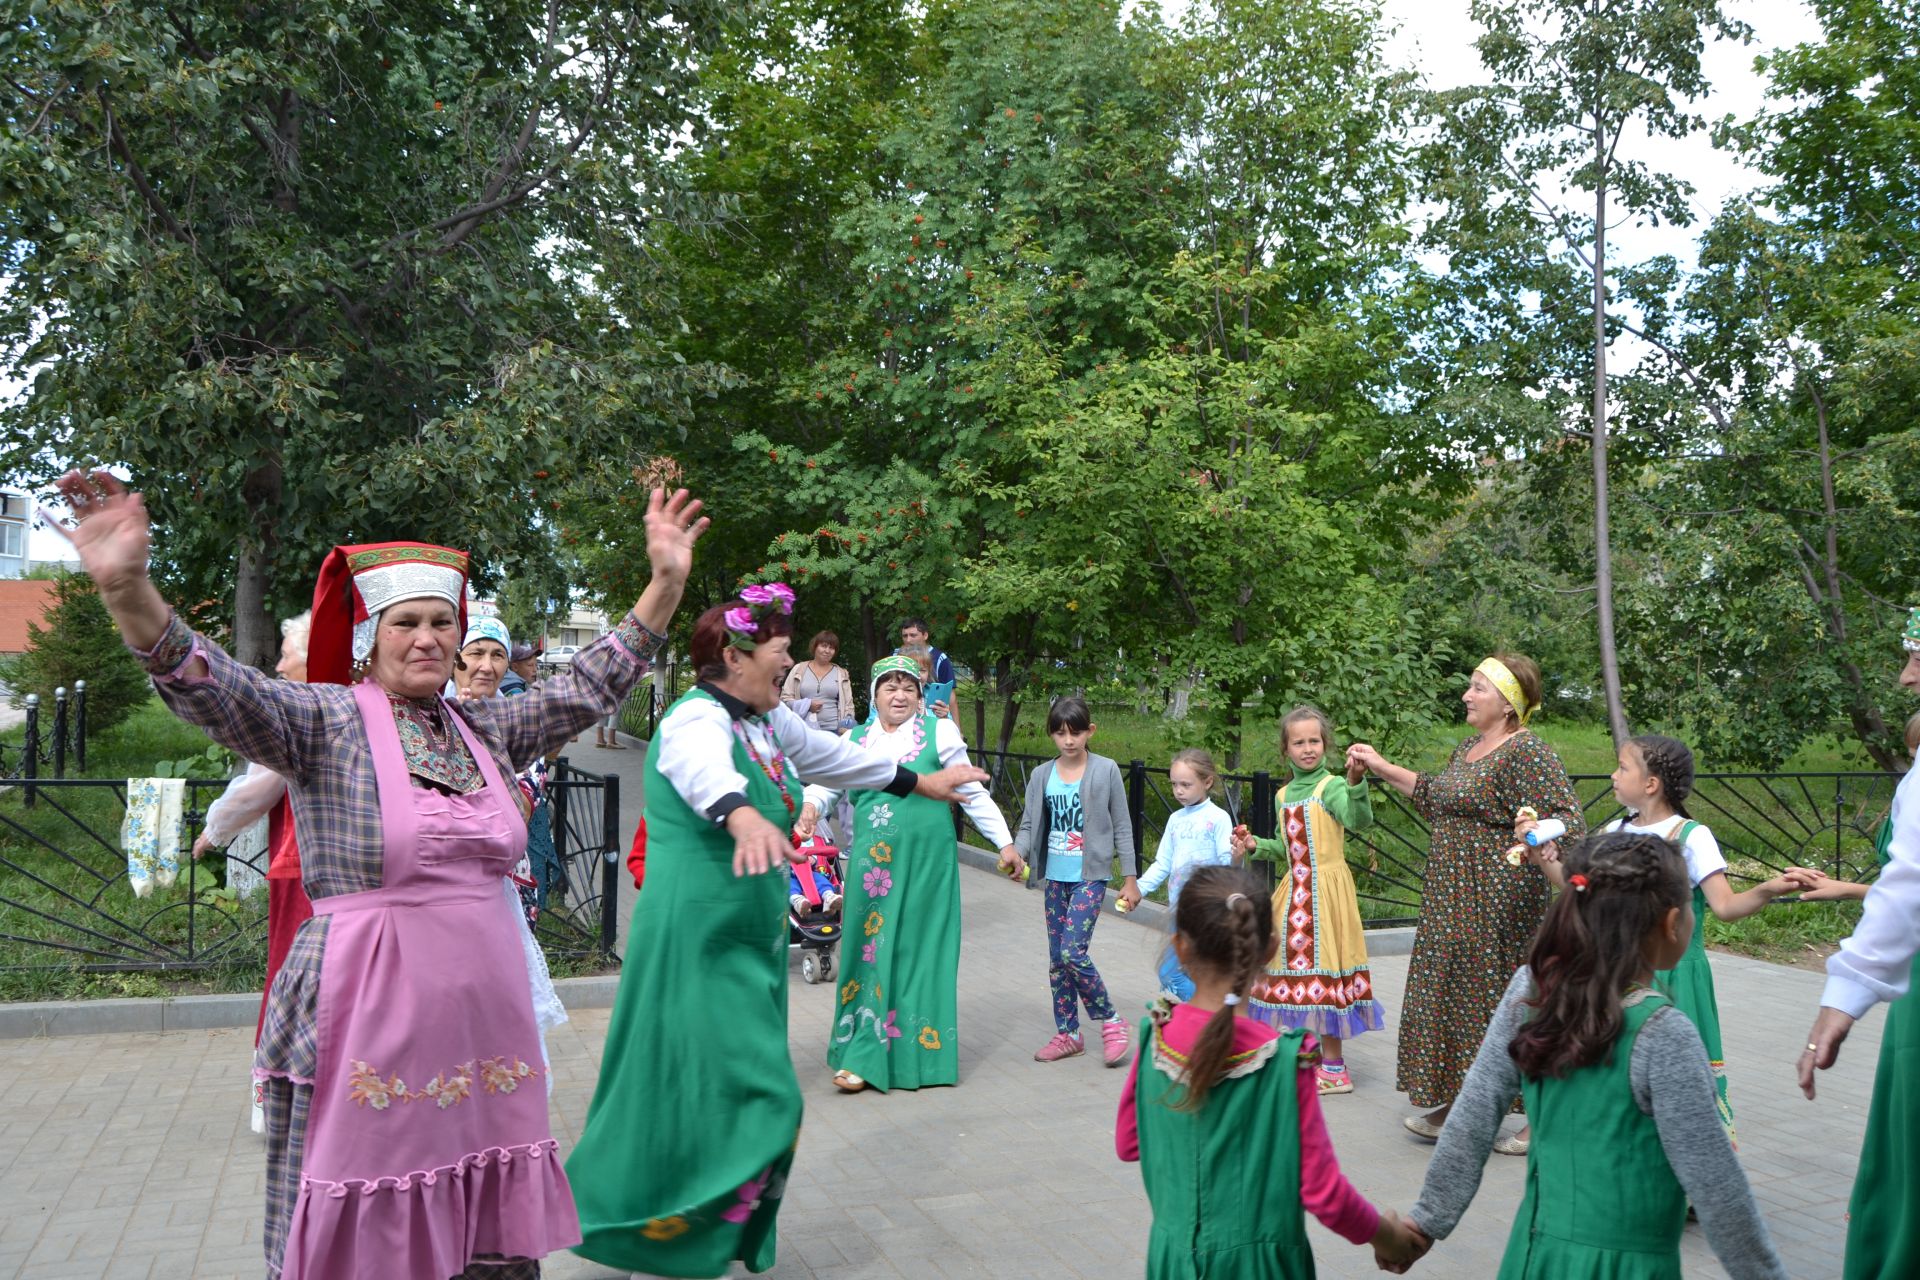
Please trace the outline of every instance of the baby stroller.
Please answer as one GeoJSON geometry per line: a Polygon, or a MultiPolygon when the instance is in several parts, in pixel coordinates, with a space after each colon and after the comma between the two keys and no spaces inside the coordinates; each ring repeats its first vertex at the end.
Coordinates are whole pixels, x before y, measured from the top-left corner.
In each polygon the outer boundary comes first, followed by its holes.
{"type": "Polygon", "coordinates": [[[796,839],[795,846],[809,856],[807,862],[793,865],[792,872],[799,881],[801,892],[794,896],[812,907],[803,913],[797,901],[789,900],[790,945],[801,948],[801,978],[810,985],[832,979],[834,952],[841,936],[841,907],[844,891],[839,849],[816,836],[805,842],[796,839]],[[822,890],[821,880],[831,887],[822,890]]]}

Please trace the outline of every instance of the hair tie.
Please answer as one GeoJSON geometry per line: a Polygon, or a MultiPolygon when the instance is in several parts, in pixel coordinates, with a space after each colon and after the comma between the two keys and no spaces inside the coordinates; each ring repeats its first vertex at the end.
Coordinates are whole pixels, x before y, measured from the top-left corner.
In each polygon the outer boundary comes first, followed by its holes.
{"type": "Polygon", "coordinates": [[[1223,1004],[1229,1007],[1237,1005],[1241,1002],[1241,997],[1236,993],[1230,992],[1223,997],[1223,1004]]]}
{"type": "Polygon", "coordinates": [[[1230,910],[1236,901],[1247,901],[1247,895],[1237,892],[1229,895],[1225,902],[1225,906],[1230,910]]]}
{"type": "Polygon", "coordinates": [[[1580,874],[1575,874],[1567,878],[1569,883],[1576,892],[1585,892],[1589,886],[1588,878],[1580,874]]]}

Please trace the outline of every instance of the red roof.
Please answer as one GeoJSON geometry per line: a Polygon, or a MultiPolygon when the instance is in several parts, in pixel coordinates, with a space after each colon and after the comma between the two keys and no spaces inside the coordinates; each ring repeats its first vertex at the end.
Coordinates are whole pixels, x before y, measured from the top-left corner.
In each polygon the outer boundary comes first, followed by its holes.
{"type": "Polygon", "coordinates": [[[53,601],[56,585],[52,580],[0,580],[0,654],[23,654],[29,647],[28,623],[41,623],[53,601]]]}

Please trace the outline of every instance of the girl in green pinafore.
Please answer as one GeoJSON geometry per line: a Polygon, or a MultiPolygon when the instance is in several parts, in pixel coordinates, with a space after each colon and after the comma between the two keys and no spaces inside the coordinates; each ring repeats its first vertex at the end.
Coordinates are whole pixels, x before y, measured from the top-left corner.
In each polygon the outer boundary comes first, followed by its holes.
{"type": "MultiPolygon", "coordinates": [[[[840,987],[829,1042],[828,1061],[841,1091],[909,1089],[958,1083],[957,980],[961,936],[958,862],[952,821],[946,806],[913,796],[903,800],[879,790],[841,790],[809,785],[795,832],[810,837],[820,814],[832,812],[845,794],[852,815],[836,823],[848,858],[844,903],[840,987]]],[[[873,664],[870,692],[875,718],[849,735],[860,749],[921,774],[968,762],[965,744],[953,720],[928,713],[922,707],[922,671],[912,658],[895,655],[873,664]]],[[[983,786],[973,785],[959,790],[963,808],[981,834],[999,848],[1002,868],[1017,876],[1021,862],[1004,819],[983,786]]]]}
{"type": "MultiPolygon", "coordinates": [[[[1907,1280],[1920,1275],[1920,1011],[1916,1011],[1912,991],[1920,988],[1920,957],[1912,965],[1909,994],[1888,1006],[1861,1155],[1849,1205],[1843,1280],[1907,1280]]],[[[1865,898],[1869,885],[1828,879],[1801,896],[1809,901],[1865,898]]],[[[1883,869],[1889,861],[1895,819],[1891,812],[1876,834],[1876,858],[1883,869]]],[[[1905,725],[1905,740],[1909,756],[1920,755],[1920,716],[1917,712],[1905,725]]]]}
{"type": "Polygon", "coordinates": [[[1146,1274],[1149,1280],[1305,1280],[1316,1273],[1305,1229],[1305,1211],[1353,1244],[1373,1244],[1379,1265],[1405,1268],[1426,1246],[1394,1212],[1376,1210],[1341,1174],[1323,1123],[1316,1084],[1317,1046],[1306,1028],[1283,1030],[1245,1016],[1248,990],[1277,950],[1267,891],[1241,868],[1211,865],[1193,869],[1175,906],[1174,952],[1195,986],[1192,998],[1159,1011],[1141,1025],[1139,1047],[1120,1101],[1115,1144],[1121,1160],[1139,1161],[1153,1213],[1146,1274]]]}
{"type": "Polygon", "coordinates": [[[695,624],[690,650],[701,681],[665,714],[647,752],[644,777],[648,876],[637,900],[596,1091],[568,1165],[584,1237],[576,1251],[595,1261],[640,1274],[695,1278],[721,1277],[736,1259],[758,1273],[775,1261],[775,1225],[801,1125],[802,1100],[788,1048],[787,866],[800,780],[945,801],[962,781],[984,779],[979,770],[954,768],[921,775],[800,720],[778,697],[789,665],[791,591],[780,584],[745,589],[740,600],[710,608],[695,624]]]}
{"type": "MultiPolygon", "coordinates": [[[[1712,975],[1704,943],[1704,920],[1709,910],[1722,921],[1735,921],[1757,913],[1775,899],[1816,883],[1820,873],[1798,867],[1736,893],[1728,883],[1726,859],[1710,829],[1687,814],[1685,803],[1694,786],[1695,768],[1692,751],[1679,740],[1659,735],[1643,735],[1629,740],[1618,750],[1618,766],[1612,775],[1614,799],[1630,813],[1606,826],[1604,830],[1659,836],[1681,847],[1691,884],[1694,925],[1689,945],[1677,964],[1657,975],[1657,987],[1692,1021],[1706,1047],[1714,1073],[1722,1120],[1731,1136],[1734,1132],[1733,1113],[1729,1103],[1720,1022],[1712,975]]],[[[1549,858],[1542,864],[1550,879],[1564,891],[1564,873],[1549,858]]]]}
{"type": "Polygon", "coordinates": [[[1556,899],[1495,1015],[1440,1137],[1410,1224],[1432,1240],[1448,1237],[1469,1205],[1513,1097],[1522,1094],[1531,1130],[1525,1190],[1498,1273],[1500,1280],[1681,1280],[1680,1242],[1691,1202],[1722,1266],[1734,1280],[1784,1280],[1787,1274],[1774,1250],[1720,1117],[1713,1075],[1700,1034],[1655,986],[1656,972],[1676,966],[1694,936],[1688,872],[1678,846],[1658,836],[1620,832],[1594,835],[1574,845],[1562,858],[1567,890],[1556,899]]]}

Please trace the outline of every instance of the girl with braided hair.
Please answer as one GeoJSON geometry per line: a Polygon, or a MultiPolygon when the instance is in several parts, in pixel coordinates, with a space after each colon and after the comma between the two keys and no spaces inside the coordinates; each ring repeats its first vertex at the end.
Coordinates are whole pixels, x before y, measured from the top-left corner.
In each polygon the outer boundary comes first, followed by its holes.
{"type": "MultiPolygon", "coordinates": [[[[1629,812],[1602,830],[1661,837],[1681,847],[1692,887],[1693,931],[1688,948],[1675,966],[1656,976],[1675,1006],[1692,1021],[1706,1046],[1714,1072],[1722,1120],[1733,1135],[1733,1116],[1728,1099],[1720,1022],[1714,985],[1704,943],[1704,920],[1708,911],[1722,921],[1735,921],[1757,913],[1776,898],[1813,887],[1821,877],[1817,871],[1797,867],[1736,893],[1728,882],[1728,864],[1711,830],[1688,813],[1684,804],[1694,788],[1695,768],[1693,753],[1682,741],[1661,735],[1643,735],[1631,739],[1618,750],[1618,766],[1612,775],[1614,799],[1629,812]]],[[[1541,861],[1549,879],[1564,890],[1565,877],[1549,844],[1541,861]]]]}
{"type": "Polygon", "coordinates": [[[1373,1244],[1379,1263],[1404,1269],[1427,1247],[1397,1214],[1372,1207],[1341,1174],[1319,1110],[1316,1043],[1305,1028],[1280,1029],[1245,1016],[1248,992],[1276,951],[1272,914],[1264,886],[1243,869],[1212,864],[1193,869],[1175,906],[1174,952],[1194,984],[1193,996],[1142,1023],[1140,1045],[1120,1102],[1115,1144],[1121,1160],[1139,1162],[1153,1212],[1146,1275],[1152,1280],[1205,1276],[1222,1280],[1304,1280],[1315,1272],[1304,1224],[1305,1210],[1352,1244],[1373,1244]]]}
{"type": "Polygon", "coordinates": [[[1775,1252],[1719,1114],[1714,1079],[1699,1032],[1654,985],[1656,972],[1676,966],[1693,936],[1687,867],[1678,847],[1660,836],[1622,831],[1589,836],[1566,852],[1563,868],[1568,889],[1551,905],[1523,967],[1508,987],[1440,1137],[1409,1224],[1431,1240],[1446,1238],[1471,1203],[1512,1096],[1522,1094],[1532,1128],[1526,1189],[1503,1259],[1499,1280],[1544,1276],[1563,1280],[1680,1280],[1680,1240],[1691,1202],[1722,1265],[1734,1280],[1783,1280],[1787,1273],[1775,1252]]]}

